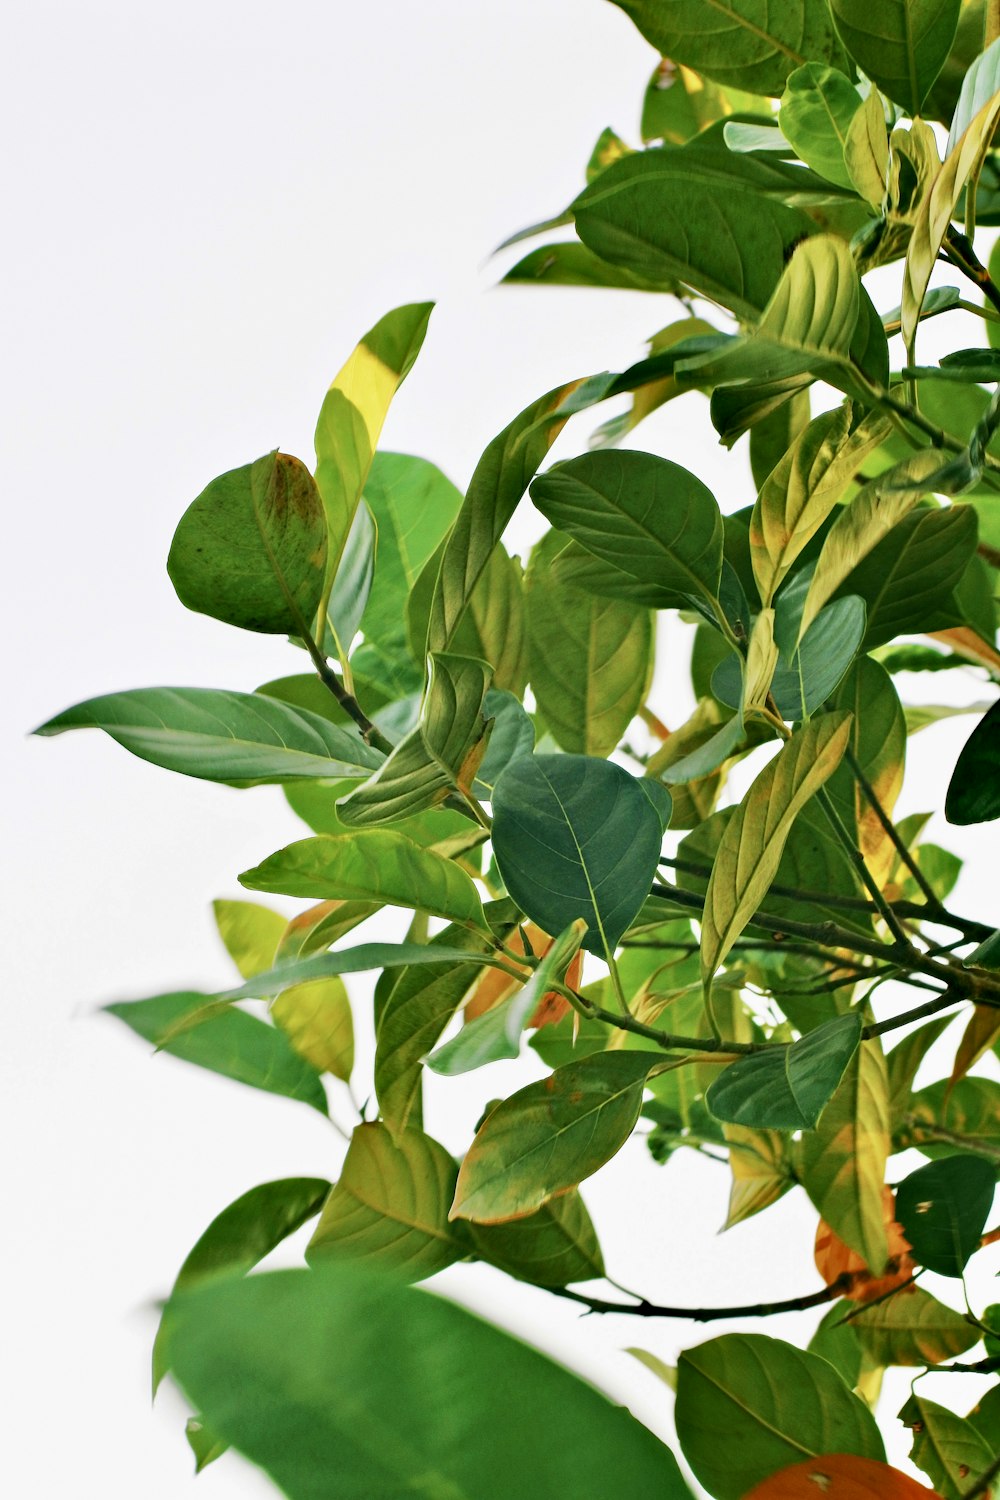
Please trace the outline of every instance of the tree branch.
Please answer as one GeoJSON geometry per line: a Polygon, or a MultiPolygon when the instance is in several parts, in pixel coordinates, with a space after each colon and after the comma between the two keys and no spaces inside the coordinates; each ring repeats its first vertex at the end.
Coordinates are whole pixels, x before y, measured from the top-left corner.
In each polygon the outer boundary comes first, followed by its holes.
{"type": "Polygon", "coordinates": [[[554,1294],[579,1303],[591,1312],[620,1314],[643,1317],[658,1317],[688,1320],[702,1323],[731,1318],[772,1316],[787,1312],[804,1310],[834,1301],[848,1292],[858,1277],[869,1274],[845,1272],[832,1283],[813,1293],[775,1302],[715,1308],[688,1308],[659,1305],[642,1298],[633,1304],[620,1303],[591,1297],[565,1288],[549,1288],[554,1294]]]}

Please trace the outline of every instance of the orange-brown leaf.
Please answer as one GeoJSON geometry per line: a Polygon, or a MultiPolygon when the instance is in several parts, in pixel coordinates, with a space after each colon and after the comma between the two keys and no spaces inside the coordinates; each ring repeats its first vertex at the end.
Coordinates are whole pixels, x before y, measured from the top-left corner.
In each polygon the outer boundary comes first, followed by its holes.
{"type": "MultiPolygon", "coordinates": [[[[519,987],[519,982],[499,969],[485,969],[466,1003],[464,1011],[465,1022],[469,1022],[507,1000],[519,987]]],[[[553,991],[549,991],[541,999],[527,1025],[529,1029],[555,1024],[566,1014],[569,1005],[565,998],[553,991]]],[[[553,939],[535,924],[528,922],[523,924],[534,956],[542,958],[551,946],[553,939]]],[[[573,958],[567,971],[566,982],[572,988],[578,988],[582,977],[583,957],[582,951],[573,958]]],[[[522,953],[524,949],[519,930],[515,930],[507,941],[507,945],[513,952],[522,953]]],[[[525,969],[525,980],[530,976],[530,971],[525,969]]]]}
{"type": "Polygon", "coordinates": [[[874,1276],[861,1256],[845,1244],[825,1221],[819,1220],[814,1253],[817,1270],[828,1285],[848,1274],[853,1281],[845,1294],[851,1300],[867,1302],[885,1295],[910,1279],[916,1266],[908,1253],[911,1248],[894,1217],[894,1199],[891,1189],[887,1186],[882,1190],[889,1257],[886,1275],[874,1276]]]}
{"type": "Polygon", "coordinates": [[[791,1466],[769,1477],[746,1494],[743,1500],[936,1500],[941,1500],[936,1492],[928,1489],[900,1471],[875,1460],[847,1454],[838,1454],[810,1459],[791,1466]]]}

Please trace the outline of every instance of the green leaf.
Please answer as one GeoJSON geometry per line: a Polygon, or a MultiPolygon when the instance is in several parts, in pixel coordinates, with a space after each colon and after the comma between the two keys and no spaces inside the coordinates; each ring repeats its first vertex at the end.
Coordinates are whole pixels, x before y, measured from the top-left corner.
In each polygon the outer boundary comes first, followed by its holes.
{"type": "Polygon", "coordinates": [[[625,269],[608,264],[582,244],[571,242],[556,243],[537,247],[513,266],[501,279],[503,283],[601,287],[650,291],[661,290],[661,283],[625,269]]]}
{"type": "Polygon", "coordinates": [[[492,839],[495,857],[507,890],[524,912],[547,932],[561,932],[579,916],[589,924],[582,946],[601,955],[610,953],[641,908],[655,876],[662,839],[661,819],[637,779],[615,764],[590,757],[565,755],[523,757],[499,777],[494,791],[492,839]]]}
{"type": "Polygon", "coordinates": [[[715,860],[705,900],[701,945],[701,973],[708,992],[714,975],[757,908],[776,873],[787,836],[798,812],[836,769],[846,749],[850,727],[849,715],[830,713],[810,722],[797,732],[760,773],[727,826],[715,860]]]}
{"type": "Polygon", "coordinates": [[[492,722],[486,753],[478,769],[473,787],[475,796],[491,800],[496,781],[504,769],[514,761],[531,755],[534,747],[535,735],[534,724],[517,697],[506,691],[491,689],[486,694],[483,706],[483,715],[492,722]]]}
{"type": "Polygon", "coordinates": [[[815,1131],[802,1135],[798,1176],[816,1209],[841,1240],[858,1253],[876,1276],[882,1274],[889,1256],[884,1214],[883,1187],[890,1146],[888,1088],[885,1061],[877,1039],[861,1042],[838,1088],[824,1112],[815,1131]]]}
{"type": "Polygon", "coordinates": [[[369,508],[362,501],[356,510],[328,603],[324,635],[324,654],[336,656],[342,663],[347,660],[361,621],[373,581],[376,549],[376,529],[369,508]]]}
{"type": "Polygon", "coordinates": [[[229,1443],[217,1437],[200,1417],[190,1417],[185,1424],[185,1437],[196,1460],[195,1473],[199,1474],[207,1467],[229,1449],[229,1443]]]}
{"type": "Polygon", "coordinates": [[[847,403],[819,415],[803,430],[762,484],[750,523],[750,548],[754,574],[763,604],[769,605],[793,564],[833,510],[867,457],[889,438],[892,426],[880,413],[858,419],[855,409],[847,403]]]}
{"type": "Polygon", "coordinates": [[[958,23],[962,0],[881,0],[877,10],[863,0],[830,0],[830,6],[841,41],[862,71],[912,117],[920,115],[925,100],[950,51],[958,23]]]}
{"type": "Polygon", "coordinates": [[[785,257],[795,243],[814,232],[816,224],[802,211],[767,196],[776,188],[772,169],[753,158],[701,145],[636,153],[613,165],[576,199],[572,207],[580,239],[601,258],[653,279],[667,288],[678,279],[743,320],[755,320],[766,306],[784,270],[785,257]]]}
{"type": "Polygon", "coordinates": [[[375,575],[361,625],[366,640],[394,653],[406,649],[405,605],[422,570],[443,540],[461,505],[462,494],[438,468],[424,459],[409,455],[379,452],[375,455],[363,494],[377,526],[378,538],[375,575]]]}
{"type": "Polygon", "coordinates": [[[448,1212],[454,1192],[457,1170],[449,1153],[433,1139],[413,1127],[395,1137],[382,1123],[363,1123],[354,1129],[338,1182],[328,1198],[306,1252],[311,1265],[330,1258],[363,1259],[382,1269],[403,1274],[407,1280],[420,1280],[435,1274],[468,1254],[468,1246],[448,1222],[448,1212]]]}
{"type": "Polygon", "coordinates": [[[773,1204],[794,1185],[788,1143],[779,1133],[728,1125],[724,1132],[729,1148],[729,1161],[732,1179],[725,1229],[733,1227],[773,1204]]]}
{"type": "MultiPolygon", "coordinates": [[[[1000,40],[996,41],[974,62],[964,82],[945,159],[930,188],[920,200],[906,255],[902,295],[901,332],[907,351],[913,350],[919,314],[936,260],[966,184],[975,181],[991,143],[1000,114],[1000,40]]],[[[937,0],[924,0],[929,6],[937,0]]]]}
{"type": "Polygon", "coordinates": [[[922,1026],[909,1032],[886,1056],[889,1094],[891,1129],[894,1137],[908,1111],[915,1078],[926,1053],[955,1017],[951,1015],[934,1017],[922,1026]]]}
{"type": "Polygon", "coordinates": [[[316,1500],[318,1475],[324,1500],[411,1494],[417,1482],[430,1494],[508,1500],[511,1494],[573,1495],[574,1500],[604,1500],[611,1491],[681,1500],[689,1494],[670,1451],[627,1412],[546,1358],[459,1308],[354,1265],[322,1265],[313,1271],[280,1272],[216,1284],[182,1295],[170,1308],[177,1376],[185,1392],[213,1429],[261,1467],[292,1500],[316,1500]],[[538,1412],[558,1412],[560,1440],[553,1443],[551,1426],[538,1420],[538,1412]],[[496,1415],[499,1392],[503,1393],[503,1418],[496,1415]],[[488,1459],[484,1457],[483,1434],[489,1434],[488,1459]]]}
{"type": "Polygon", "coordinates": [[[811,5],[808,0],[702,0],[615,0],[642,33],[662,54],[722,84],[760,94],[779,95],[790,72],[808,61],[843,63],[843,55],[826,7],[811,5]]]}
{"type": "Polygon", "coordinates": [[[394,822],[438,805],[454,793],[468,793],[485,749],[486,724],[482,709],[491,674],[489,664],[476,659],[440,653],[430,656],[430,676],[419,723],[395,747],[374,775],[338,802],[337,812],[341,822],[350,828],[394,822]]]}
{"type": "Polygon", "coordinates": [[[801,638],[819,612],[858,566],[923,497],[930,493],[940,468],[940,457],[935,450],[925,448],[864,486],[837,518],[825,538],[803,610],[799,633],[801,638]]]}
{"type": "Polygon", "coordinates": [[[271,1008],[272,1020],[286,1035],[295,1051],[321,1073],[328,1073],[346,1082],[350,1078],[354,1061],[354,1035],[351,1005],[345,986],[337,975],[289,987],[274,999],[271,1008]]]}
{"type": "Polygon", "coordinates": [[[592,1222],[580,1194],[573,1190],[551,1200],[527,1217],[500,1224],[469,1224],[468,1231],[477,1252],[485,1260],[514,1277],[544,1287],[561,1287],[604,1277],[605,1271],[602,1254],[592,1222]]]}
{"type": "Polygon", "coordinates": [[[861,1378],[864,1359],[862,1348],[854,1327],[854,1320],[846,1321],[843,1302],[839,1301],[831,1306],[825,1314],[808,1344],[807,1350],[824,1358],[837,1370],[846,1384],[854,1390],[861,1378]]]}
{"type": "Polygon", "coordinates": [[[467,1072],[491,1062],[519,1057],[522,1032],[555,979],[559,979],[578,950],[586,928],[586,921],[579,918],[555,939],[527,982],[511,997],[468,1022],[455,1038],[427,1057],[427,1066],[437,1073],[452,1076],[467,1072]]]}
{"type": "Polygon", "coordinates": [[[723,521],[715,498],[697,477],[681,466],[650,454],[632,451],[590,453],[557,465],[534,480],[530,488],[531,499],[553,526],[572,537],[595,556],[636,579],[682,596],[696,595],[711,603],[718,593],[722,565],[723,521]]]}
{"type": "MultiPolygon", "coordinates": [[[[346,835],[350,830],[340,815],[338,803],[357,786],[357,781],[349,779],[329,780],[301,782],[285,789],[286,799],[294,812],[316,833],[346,835]]],[[[442,844],[469,832],[472,826],[466,813],[438,806],[401,819],[394,824],[394,830],[426,847],[442,844]]]]}
{"type": "MultiPolygon", "coordinates": [[[[470,953],[458,945],[461,937],[472,938],[463,922],[460,933],[449,930],[451,945],[434,946],[415,942],[361,944],[354,948],[313,954],[295,962],[285,962],[266,972],[253,976],[241,987],[223,993],[224,1000],[265,998],[279,994],[291,985],[342,974],[447,962],[471,962],[470,953]]],[[[352,842],[370,837],[365,835],[351,835],[352,842]]],[[[488,960],[479,956],[475,961],[478,967],[488,960]]]]}
{"type": "MultiPolygon", "coordinates": [[[[436,949],[459,949],[467,945],[471,953],[482,955],[488,948],[483,939],[461,929],[446,929],[427,945],[423,962],[401,970],[377,1019],[374,1083],[382,1117],[395,1135],[405,1129],[419,1100],[423,1060],[435,1045],[469,990],[483,972],[481,956],[463,962],[453,955],[437,961],[436,949]]],[[[509,930],[513,930],[515,912],[511,917],[509,930]]]]}
{"type": "Polygon", "coordinates": [[[746,1055],[728,1066],[710,1086],[705,1100],[714,1117],[736,1124],[762,1129],[790,1130],[814,1128],[859,1045],[862,1022],[859,1012],[853,1011],[820,1026],[789,1046],[774,1045],[763,1052],[746,1055]]]}
{"type": "Polygon", "coordinates": [[[880,216],[885,195],[889,166],[889,151],[884,102],[877,89],[873,88],[855,114],[849,126],[844,151],[844,161],[853,184],[860,195],[880,216]]]}
{"type": "Polygon", "coordinates": [[[365,335],[331,384],[320,411],[315,434],[316,480],[327,517],[330,543],[327,564],[327,587],[332,585],[368,475],[381,431],[392,398],[412,366],[422,346],[433,303],[417,303],[396,308],[384,316],[365,335]]]}
{"type": "Polygon", "coordinates": [[[904,1123],[908,1132],[907,1144],[916,1144],[924,1154],[939,1157],[953,1152],[959,1137],[964,1150],[981,1154],[995,1165],[1000,1155],[1000,1084],[989,1078],[971,1075],[953,1084],[945,1078],[913,1094],[904,1123]],[[948,1131],[948,1141],[944,1145],[935,1143],[935,1133],[940,1129],[948,1131]]]}
{"type": "Polygon", "coordinates": [[[303,634],[322,595],[327,553],[327,524],[320,496],[311,475],[299,459],[274,452],[214,480],[187,509],[175,533],[166,565],[179,599],[189,608],[238,627],[270,634],[303,634]]]}
{"type": "Polygon", "coordinates": [[[963,826],[993,820],[1000,815],[1000,700],[988,710],[977,725],[961,751],[948,787],[945,803],[945,816],[950,823],[963,826]]]}
{"type": "Polygon", "coordinates": [[[970,1257],[976,1251],[992,1205],[997,1176],[995,1167],[978,1155],[957,1153],[927,1164],[909,1175],[899,1185],[896,1196],[896,1215],[917,1263],[941,1275],[960,1277],[970,1257]]]}
{"type": "MultiPolygon", "coordinates": [[[[213,1219],[185,1259],[174,1282],[172,1295],[220,1274],[241,1274],[249,1271],[303,1224],[319,1212],[331,1188],[329,1181],[315,1178],[290,1178],[261,1184],[243,1194],[213,1219]]],[[[171,1365],[165,1329],[161,1323],[154,1343],[152,1361],[154,1394],[171,1365]]]]}
{"type": "Polygon", "coordinates": [[[259,904],[242,901],[215,900],[213,904],[213,912],[221,939],[243,978],[247,979],[273,965],[277,949],[287,926],[286,920],[281,914],[259,904]]]}
{"type": "Polygon", "coordinates": [[[911,1461],[929,1477],[937,1494],[944,1500],[963,1500],[974,1480],[989,1469],[996,1455],[993,1447],[973,1424],[913,1391],[899,1414],[899,1419],[912,1429],[914,1435],[910,1455],[911,1461]]]}
{"type": "MultiPolygon", "coordinates": [[[[452,654],[481,658],[493,666],[493,681],[496,688],[510,691],[521,698],[527,676],[527,639],[521,565],[499,542],[488,558],[470,596],[466,610],[453,633],[449,650],[452,654]]],[[[426,564],[406,604],[406,626],[410,652],[420,660],[424,659],[430,617],[445,549],[443,544],[426,564]]]]}
{"type": "Polygon", "coordinates": [[[366,829],[341,836],[317,836],[288,845],[238,877],[247,888],[321,899],[369,900],[422,910],[476,929],[486,927],[480,900],[471,877],[453,863],[390,829],[366,829]]]}
{"type": "Polygon", "coordinates": [[[104,1008],[162,1051],[255,1088],[305,1102],[325,1115],[327,1111],[326,1095],[318,1072],[294,1051],[284,1033],[234,1006],[224,1009],[213,1006],[206,1018],[185,1029],[183,1023],[212,1004],[214,997],[196,992],[174,992],[141,1000],[111,1004],[104,1008]]]}
{"type": "MultiPolygon", "coordinates": [[[[852,718],[849,747],[885,811],[891,813],[903,783],[906,748],[906,726],[900,701],[887,671],[870,658],[862,656],[848,673],[831,702],[834,710],[851,712],[852,718]]],[[[859,848],[876,872],[884,869],[888,842],[879,818],[849,768],[844,762],[829,781],[826,789],[849,827],[857,830],[859,848]]]]}
{"type": "MultiPolygon", "coordinates": [[[[796,649],[789,651],[781,649],[768,686],[781,718],[792,721],[810,717],[834,692],[851,666],[865,634],[866,614],[864,602],[856,596],[846,596],[835,601],[821,611],[796,649]]],[[[743,700],[745,712],[750,706],[741,693],[741,663],[737,654],[733,653],[722,662],[712,676],[712,693],[723,704],[737,709],[743,700]]],[[[787,589],[780,598],[775,621],[775,637],[782,648],[795,641],[794,627],[790,635],[785,631],[782,605],[791,600],[787,589]]]]}
{"type": "Polygon", "coordinates": [[[553,390],[524,410],[488,445],[479,462],[443,552],[432,603],[427,638],[427,651],[448,651],[467,610],[475,588],[530,481],[571,413],[562,406],[585,385],[583,381],[576,381],[553,390]]]}
{"type": "Polygon", "coordinates": [[[639,1116],[646,1077],[658,1060],[646,1052],[622,1051],[592,1054],[558,1069],[541,1081],[526,1086],[497,1105],[482,1123],[461,1167],[451,1217],[489,1224],[526,1216],[557,1195],[572,1189],[612,1158],[630,1136],[639,1116]]]}
{"type": "Polygon", "coordinates": [[[970,504],[953,504],[943,509],[920,507],[906,515],[867,556],[837,589],[838,596],[859,595],[866,602],[867,622],[864,647],[867,651],[899,635],[946,628],[963,623],[961,611],[955,607],[953,595],[974,555],[977,542],[976,514],[970,504]]]}
{"type": "Polygon", "coordinates": [[[804,162],[829,180],[851,190],[854,184],[845,162],[845,149],[852,120],[862,105],[859,94],[846,76],[838,70],[815,63],[808,63],[789,74],[781,101],[779,123],[781,131],[804,162]]]}
{"type": "Polygon", "coordinates": [[[755,1485],[777,1471],[804,1458],[842,1452],[884,1461],[884,1446],[873,1416],[824,1359],[776,1339],[754,1334],[726,1334],[680,1354],[675,1419],[682,1450],[697,1479],[719,1500],[740,1500],[755,1485]]]}
{"type": "Polygon", "coordinates": [[[525,583],[530,679],[539,712],[559,745],[569,753],[604,756],[615,748],[647,695],[652,669],[653,637],[651,615],[643,606],[591,594],[562,581],[554,565],[565,539],[550,531],[533,552],[525,583]]]}
{"type": "Polygon", "coordinates": [[[971,1349],[980,1337],[979,1332],[964,1315],[943,1304],[915,1283],[901,1287],[888,1298],[863,1307],[852,1315],[851,1325],[871,1362],[877,1365],[932,1366],[971,1349]]]}
{"type": "Polygon", "coordinates": [[[342,728],[317,715],[266,696],[200,688],[149,688],[105,695],[82,702],[52,718],[34,732],[44,736],[78,728],[100,728],[130,752],[161,767],[202,779],[241,787],[327,777],[361,776],[379,765],[384,757],[366,744],[356,730],[342,728]]]}

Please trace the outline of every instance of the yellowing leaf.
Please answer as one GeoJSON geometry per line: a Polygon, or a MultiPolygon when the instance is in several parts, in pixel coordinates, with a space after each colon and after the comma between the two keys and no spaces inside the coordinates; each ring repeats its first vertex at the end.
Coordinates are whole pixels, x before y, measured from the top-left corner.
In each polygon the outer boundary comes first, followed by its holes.
{"type": "Polygon", "coordinates": [[[213,904],[213,912],[221,939],[243,978],[247,979],[271,967],[280,941],[287,925],[283,916],[255,902],[216,900],[213,904]]]}
{"type": "Polygon", "coordinates": [[[777,871],[787,836],[799,811],[835,770],[847,746],[851,716],[836,712],[813,719],[792,737],[758,776],[726,828],[715,859],[705,899],[701,946],[701,971],[708,992],[714,975],[762,900],[777,871]]]}
{"type": "Polygon", "coordinates": [[[727,1218],[723,1228],[730,1228],[775,1203],[794,1183],[789,1157],[787,1139],[776,1131],[752,1129],[737,1125],[725,1124],[724,1133],[729,1146],[729,1159],[732,1181],[727,1218]]]}
{"type": "Polygon", "coordinates": [[[354,1057],[353,1021],[350,1003],[343,981],[337,975],[292,986],[281,993],[271,1004],[271,1018],[286,1035],[295,1051],[321,1072],[326,1072],[345,1081],[350,1078],[354,1057]]]}
{"type": "Polygon", "coordinates": [[[894,1200],[891,1188],[884,1186],[882,1190],[883,1213],[890,1259],[886,1275],[874,1276],[862,1256],[852,1249],[821,1219],[817,1229],[814,1253],[815,1264],[820,1275],[828,1285],[847,1274],[854,1279],[844,1295],[852,1300],[865,1303],[880,1298],[912,1277],[915,1267],[909,1252],[910,1247],[894,1217],[894,1200]]]}

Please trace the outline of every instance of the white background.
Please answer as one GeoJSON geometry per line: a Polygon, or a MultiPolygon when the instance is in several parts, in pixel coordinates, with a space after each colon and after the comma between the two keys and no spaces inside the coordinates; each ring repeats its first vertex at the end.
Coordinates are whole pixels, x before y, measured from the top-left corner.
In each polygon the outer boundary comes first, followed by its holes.
{"type": "MultiPolygon", "coordinates": [[[[641,93],[656,58],[622,14],[602,0],[511,0],[487,10],[460,0],[258,3],[36,3],[10,11],[5,25],[4,462],[8,750],[4,909],[15,954],[0,1059],[5,1109],[5,1443],[0,1471],[13,1493],[158,1500],[189,1494],[191,1464],[176,1396],[147,1399],[153,1304],[210,1218],[254,1182],[292,1174],[336,1175],[341,1143],[313,1112],[150,1055],[121,1025],[95,1014],[100,1003],[189,985],[211,989],[232,979],[208,911],[213,896],[239,896],[235,875],[302,831],[276,788],[237,792],[161,773],[97,735],[28,741],[27,730],[67,705],[103,691],[155,683],[248,688],[300,665],[288,646],[187,613],[175,600],[163,564],[179,514],[210,478],[277,445],[309,459],[313,424],[325,388],[359,336],[391,305],[437,298],[426,347],[388,419],[384,446],[431,457],[463,488],[484,445],[532,397],[570,377],[625,365],[676,311],[670,300],[620,293],[493,289],[500,272],[489,251],[510,231],[560,210],[579,188],[590,146],[607,123],[635,142],[641,93]]],[[[799,1194],[720,1239],[728,1174],[687,1154],[658,1170],[637,1141],[587,1191],[613,1273],[656,1298],[705,1304],[786,1296],[818,1285],[809,1260],[815,1218],[799,1194]]],[[[638,1343],[669,1358],[714,1330],[594,1318],[477,1268],[455,1268],[440,1284],[567,1359],[668,1435],[670,1394],[619,1350],[638,1343]]],[[[730,511],[753,499],[744,459],[723,466],[713,436],[691,396],[651,421],[643,441],[698,471],[730,511]]],[[[484,1099],[517,1085],[514,1064],[468,1083],[441,1079],[430,1125],[458,1151],[484,1099]]],[[[902,808],[936,805],[969,723],[932,728],[913,743],[915,783],[902,808]]],[[[990,825],[945,838],[971,859],[958,902],[993,920],[990,825]]],[[[274,1492],[230,1456],[197,1481],[207,1500],[274,1492]]],[[[673,724],[687,711],[667,669],[656,709],[673,724]]],[[[755,1325],[803,1344],[817,1318],[755,1325]]],[[[586,424],[561,441],[564,454],[586,443],[586,424]]],[[[906,1387],[895,1380],[883,1411],[893,1413],[906,1387]]],[[[987,1294],[997,1253],[978,1279],[987,1294]]]]}

